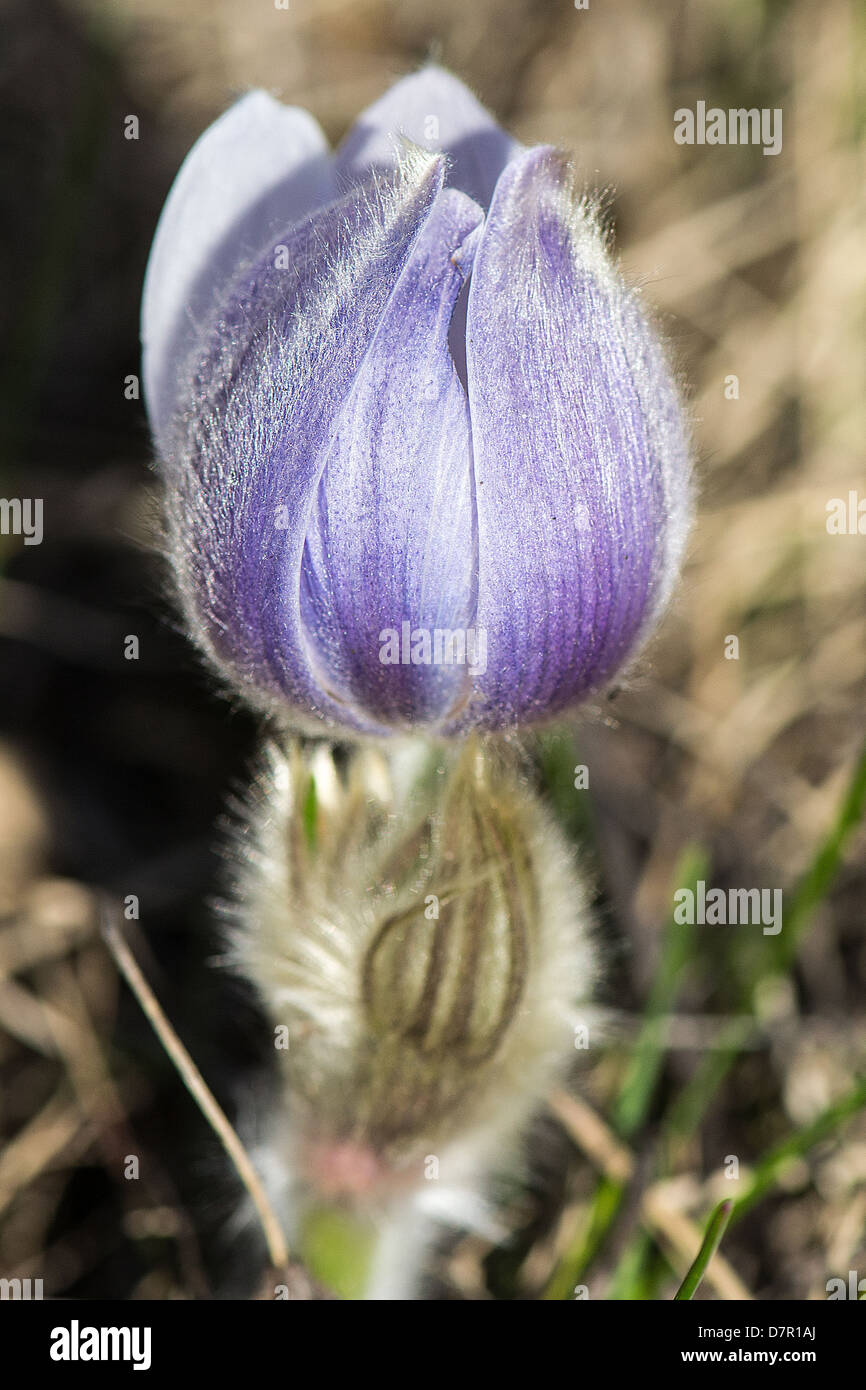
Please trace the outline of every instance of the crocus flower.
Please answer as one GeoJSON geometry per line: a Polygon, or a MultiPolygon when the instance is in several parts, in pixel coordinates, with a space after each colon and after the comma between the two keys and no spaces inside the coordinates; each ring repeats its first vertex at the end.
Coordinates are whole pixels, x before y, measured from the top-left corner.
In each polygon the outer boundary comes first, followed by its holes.
{"type": "Polygon", "coordinates": [[[152,249],[143,302],[144,389],[165,480],[168,548],[189,630],[214,667],[235,691],[292,725],[387,734],[412,726],[445,735],[544,720],[605,684],[637,652],[671,594],[689,522],[689,449],[682,411],[670,369],[634,293],[621,281],[588,205],[575,197],[567,161],[550,146],[523,148],[505,134],[452,75],[432,66],[399,83],[363,115],[333,156],[311,116],[254,91],[225,113],[193,147],[169,196],[152,249]]]}

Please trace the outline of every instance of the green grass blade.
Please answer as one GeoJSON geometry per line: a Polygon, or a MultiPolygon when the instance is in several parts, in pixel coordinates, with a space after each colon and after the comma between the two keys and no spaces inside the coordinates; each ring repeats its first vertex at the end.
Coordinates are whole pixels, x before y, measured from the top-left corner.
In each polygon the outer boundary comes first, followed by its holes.
{"type": "MultiPolygon", "coordinates": [[[[692,929],[675,922],[672,910],[665,930],[660,959],[650,992],[642,1025],[614,1108],[613,1123],[620,1136],[627,1140],[639,1129],[647,1117],[664,1060],[666,1041],[663,1035],[663,1019],[673,1008],[685,968],[691,956],[694,938],[692,929]]],[[[544,1295],[545,1299],[555,1300],[571,1297],[574,1288],[599,1252],[614,1223],[626,1189],[624,1184],[603,1177],[596,1186],[589,1225],[561,1260],[550,1281],[544,1295]]],[[[694,886],[706,872],[706,856],[702,850],[692,847],[681,858],[674,876],[675,887],[694,886]]]]}
{"type": "Polygon", "coordinates": [[[674,1297],[676,1301],[687,1301],[693,1298],[711,1260],[716,1252],[733,1213],[734,1205],[732,1199],[727,1199],[718,1205],[711,1217],[701,1246],[697,1256],[674,1297]]]}
{"type": "MultiPolygon", "coordinates": [[[[866,807],[866,744],[864,744],[835,820],[794,893],[791,904],[785,915],[783,930],[774,941],[772,973],[792,967],[797,948],[815,913],[829,891],[840,867],[848,840],[862,818],[866,807]]],[[[724,1045],[706,1056],[672,1108],[665,1126],[666,1138],[673,1141],[689,1137],[696,1132],[713,1099],[740,1053],[748,1035],[748,1026],[740,1019],[731,1024],[729,1040],[724,1045]]],[[[742,1007],[751,1009],[755,988],[753,979],[751,987],[742,987],[738,1000],[742,1007]]]]}
{"type": "Polygon", "coordinates": [[[835,1134],[839,1128],[866,1106],[866,1077],[862,1077],[846,1095],[826,1108],[811,1122],[768,1151],[755,1165],[747,1189],[737,1200],[734,1211],[734,1219],[739,1220],[775,1186],[779,1177],[792,1160],[803,1157],[812,1147],[835,1134]]]}
{"type": "Polygon", "coordinates": [[[866,809],[866,743],[864,743],[836,819],[828,834],[794,893],[782,932],[777,940],[777,950],[785,964],[792,963],[799,941],[830,889],[841,864],[847,842],[861,820],[866,809]]]}
{"type": "Polygon", "coordinates": [[[606,1299],[610,1301],[643,1301],[647,1295],[646,1269],[654,1248],[654,1241],[645,1229],[640,1228],[623,1254],[615,1270],[606,1294],[606,1299]]]}
{"type": "MultiPolygon", "coordinates": [[[[630,1139],[646,1118],[665,1055],[666,1041],[662,1033],[664,1016],[672,1011],[685,967],[692,953],[695,931],[675,922],[672,913],[667,925],[659,967],[655,975],[647,1003],[644,1018],[614,1111],[614,1126],[622,1138],[630,1139]]],[[[681,859],[675,878],[677,886],[695,888],[698,880],[706,875],[706,857],[702,850],[691,847],[681,859]]]]}

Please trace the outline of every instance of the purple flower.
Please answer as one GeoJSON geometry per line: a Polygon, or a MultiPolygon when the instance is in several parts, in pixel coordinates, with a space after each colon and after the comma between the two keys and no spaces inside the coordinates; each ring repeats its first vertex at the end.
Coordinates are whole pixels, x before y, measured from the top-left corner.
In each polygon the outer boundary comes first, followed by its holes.
{"type": "Polygon", "coordinates": [[[689,445],[677,391],[656,338],[609,258],[591,211],[575,198],[565,159],[549,147],[522,148],[503,133],[456,78],[432,66],[398,84],[361,117],[334,156],[312,117],[255,91],[233,107],[195,144],[169,196],[151,252],[143,303],[144,384],[165,482],[168,548],[189,629],[218,672],[246,698],[298,725],[328,725],[379,734],[419,725],[444,734],[537,721],[563,710],[610,679],[638,649],[670,596],[689,520],[689,445]]]}

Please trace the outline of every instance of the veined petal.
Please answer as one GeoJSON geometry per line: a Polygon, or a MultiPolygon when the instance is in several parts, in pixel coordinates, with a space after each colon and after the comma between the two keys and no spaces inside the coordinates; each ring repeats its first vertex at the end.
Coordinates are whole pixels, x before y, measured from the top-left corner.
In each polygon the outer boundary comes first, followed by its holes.
{"type": "Polygon", "coordinates": [[[506,134],[462,82],[439,66],[430,65],[396,83],[385,95],[362,113],[336,154],[336,168],[353,179],[363,178],[370,168],[394,168],[397,159],[401,137],[427,150],[445,152],[453,162],[447,179],[449,186],[460,189],[486,208],[489,204],[499,174],[507,162],[523,147],[506,134]]]}
{"type": "Polygon", "coordinates": [[[369,727],[363,712],[345,706],[319,683],[307,653],[308,636],[300,616],[300,580],[305,538],[319,483],[344,404],[409,254],[444,181],[443,161],[416,152],[397,175],[353,192],[282,235],[280,245],[234,282],[220,318],[180,391],[194,406],[177,420],[176,433],[166,454],[169,543],[180,597],[192,632],[217,668],[256,703],[281,710],[287,706],[358,728],[369,727]]]}
{"type": "Polygon", "coordinates": [[[468,266],[465,250],[458,265],[455,254],[482,219],[482,210],[463,194],[447,188],[439,195],[411,251],[335,425],[306,540],[300,595],[309,655],[326,687],[382,723],[435,722],[467,701],[471,679],[469,668],[446,643],[465,643],[475,606],[475,547],[470,426],[467,400],[448,348],[450,318],[468,266]]]}
{"type": "Polygon", "coordinates": [[[160,218],[148,264],[142,306],[143,375],[146,401],[154,434],[161,446],[175,405],[178,376],[200,328],[239,266],[260,251],[268,239],[338,195],[326,139],[316,121],[302,109],[285,107],[262,91],[254,91],[237,102],[202,135],[189,153],[176,178],[160,218]]]}
{"type": "Polygon", "coordinates": [[[479,556],[477,624],[487,632],[487,673],[479,682],[485,702],[472,722],[497,726],[552,715],[606,680],[636,648],[647,625],[668,593],[678,561],[688,514],[689,452],[673,381],[639,306],[612,268],[595,225],[573,201],[560,155],[543,146],[520,155],[502,174],[475,258],[467,310],[467,374],[473,437],[479,556]]]}

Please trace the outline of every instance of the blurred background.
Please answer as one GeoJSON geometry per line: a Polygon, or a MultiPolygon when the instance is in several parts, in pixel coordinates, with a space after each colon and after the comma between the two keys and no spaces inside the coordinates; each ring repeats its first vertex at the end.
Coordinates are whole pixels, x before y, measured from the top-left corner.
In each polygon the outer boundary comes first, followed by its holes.
{"type": "Polygon", "coordinates": [[[701,1297],[826,1298],[829,1278],[866,1277],[866,842],[861,815],[866,788],[866,536],[827,532],[827,503],[866,490],[865,10],[845,0],[620,1],[577,10],[571,0],[293,0],[286,11],[269,1],[3,0],[0,92],[2,305],[0,492],[44,501],[43,543],[0,535],[0,1276],[43,1278],[46,1297],[141,1299],[254,1295],[264,1259],[257,1233],[238,1229],[239,1181],[124,985],[98,935],[93,892],[139,899],[129,938],[160,1000],[230,1116],[269,1085],[255,1005],[210,962],[217,948],[207,903],[219,882],[214,827],[256,750],[256,724],[212,692],[170,610],[150,544],[155,493],[144,407],[126,388],[139,367],[136,320],[147,251],[165,194],[189,145],[232,99],[254,85],[311,110],[334,141],[388,84],[431,56],[454,70],[519,138],[566,147],[589,185],[604,189],[624,267],[662,319],[687,388],[699,454],[700,513],[679,598],[633,680],[536,745],[538,776],[593,873],[606,960],[604,1037],[576,1055],[574,1087],[539,1120],[523,1173],[499,1194],[511,1242],[497,1249],[468,1233],[445,1240],[429,1279],[430,1297],[461,1298],[672,1297],[714,1201],[732,1195],[740,1206],[701,1297]],[[669,930],[673,889],[701,876],[716,886],[783,889],[786,927],[777,939],[752,926],[669,930]],[[783,148],[676,145],[673,111],[697,105],[783,109],[783,148]],[[591,767],[590,792],[573,790],[575,764],[591,767]],[[123,1177],[128,1154],[141,1157],[138,1182],[123,1177]],[[128,115],[139,117],[139,139],[123,137],[128,115]]]}

